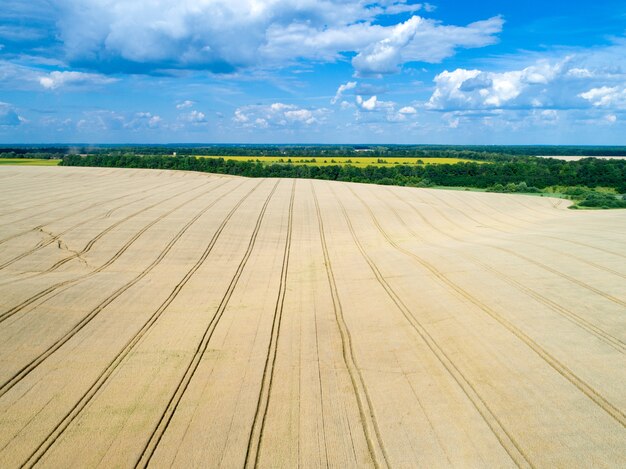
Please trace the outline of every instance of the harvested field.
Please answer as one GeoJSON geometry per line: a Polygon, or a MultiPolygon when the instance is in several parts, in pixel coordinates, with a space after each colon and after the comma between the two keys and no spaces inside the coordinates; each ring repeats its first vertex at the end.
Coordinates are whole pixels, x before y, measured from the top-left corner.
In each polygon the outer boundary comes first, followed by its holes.
{"type": "Polygon", "coordinates": [[[566,211],[567,201],[549,198],[286,179],[250,179],[183,172],[100,168],[44,167],[2,167],[0,173],[3,202],[0,212],[0,467],[298,467],[626,467],[626,211],[566,211]]]}

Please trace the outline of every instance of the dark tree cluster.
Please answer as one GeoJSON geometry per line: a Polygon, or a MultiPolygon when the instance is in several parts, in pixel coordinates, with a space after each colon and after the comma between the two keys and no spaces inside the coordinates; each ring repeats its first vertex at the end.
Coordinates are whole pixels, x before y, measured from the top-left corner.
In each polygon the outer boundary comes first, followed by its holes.
{"type": "Polygon", "coordinates": [[[78,166],[173,169],[258,177],[307,178],[409,186],[422,186],[429,185],[483,188],[508,187],[529,187],[541,189],[551,186],[567,186],[608,187],[626,194],[626,160],[608,160],[588,158],[577,161],[537,158],[523,158],[485,163],[470,162],[453,164],[375,166],[360,167],[349,165],[314,166],[293,164],[265,164],[259,161],[235,161],[222,158],[200,158],[192,156],[172,156],[124,154],[90,155],[66,155],[61,165],[78,166]]]}

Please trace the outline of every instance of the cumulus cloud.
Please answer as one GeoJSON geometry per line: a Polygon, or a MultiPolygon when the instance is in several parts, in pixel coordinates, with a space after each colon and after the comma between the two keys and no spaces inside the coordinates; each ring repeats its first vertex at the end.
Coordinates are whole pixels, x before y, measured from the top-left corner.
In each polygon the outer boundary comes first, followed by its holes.
{"type": "Polygon", "coordinates": [[[595,107],[609,107],[613,108],[626,109],[626,86],[617,86],[613,87],[603,86],[598,88],[593,88],[585,92],[579,94],[580,97],[588,101],[595,107]]]}
{"type": "Polygon", "coordinates": [[[300,107],[292,104],[287,104],[278,102],[270,105],[253,105],[240,107],[235,110],[233,118],[234,122],[244,127],[255,127],[259,128],[278,127],[309,126],[323,122],[326,115],[329,111],[323,108],[317,109],[309,109],[300,107]]]}
{"type": "Polygon", "coordinates": [[[378,99],[377,95],[373,95],[366,99],[362,95],[357,95],[355,99],[356,112],[355,115],[357,121],[370,123],[381,122],[402,122],[415,115],[417,111],[414,107],[410,106],[402,107],[397,111],[397,104],[392,101],[385,101],[378,99]]]}
{"type": "Polygon", "coordinates": [[[454,54],[457,48],[466,48],[483,47],[497,42],[496,34],[500,32],[504,23],[501,17],[494,17],[487,20],[473,23],[465,27],[443,25],[439,22],[414,16],[405,22],[386,29],[387,33],[384,38],[363,48],[351,62],[359,75],[377,75],[397,72],[402,64],[410,62],[421,62],[436,63],[454,54]]]}
{"type": "Polygon", "coordinates": [[[51,90],[70,85],[78,86],[91,85],[103,85],[112,83],[116,81],[115,79],[98,74],[72,71],[54,71],[39,78],[39,83],[43,88],[51,90]]]}
{"type": "Polygon", "coordinates": [[[18,115],[14,107],[8,103],[0,102],[0,126],[17,126],[22,122],[22,118],[18,115]]]}
{"type": "Polygon", "coordinates": [[[342,97],[346,91],[355,89],[357,85],[357,81],[351,81],[353,82],[348,82],[339,86],[334,97],[331,100],[331,104],[336,104],[342,97]]]}
{"type": "Polygon", "coordinates": [[[195,103],[195,102],[190,100],[186,100],[176,105],[176,109],[180,110],[185,109],[192,107],[195,103]]]}
{"type": "Polygon", "coordinates": [[[482,71],[477,69],[457,69],[440,73],[434,79],[436,87],[429,100],[425,104],[425,108],[433,110],[472,109],[489,109],[576,108],[591,104],[597,107],[622,107],[626,101],[625,87],[613,86],[589,87],[590,83],[601,82],[608,79],[606,75],[593,70],[573,66],[571,57],[555,62],[540,60],[534,64],[521,69],[501,72],[482,71]]]}
{"type": "Polygon", "coordinates": [[[399,13],[412,14],[420,10],[433,11],[432,6],[396,1],[365,2],[358,0],[275,0],[262,2],[254,0],[200,0],[194,1],[160,0],[157,8],[152,0],[91,0],[86,4],[85,0],[57,0],[57,34],[67,59],[72,64],[101,71],[113,71],[149,73],[171,69],[205,69],[218,73],[227,73],[250,67],[266,67],[287,66],[299,60],[335,61],[355,52],[354,67],[362,74],[395,72],[402,63],[413,61],[437,62],[451,55],[460,47],[480,47],[493,43],[502,27],[501,18],[493,18],[466,26],[448,26],[432,20],[414,16],[403,23],[384,25],[377,21],[382,14],[390,18],[399,13]]]}
{"type": "Polygon", "coordinates": [[[372,111],[376,109],[377,103],[380,108],[380,103],[379,103],[376,95],[372,96],[366,100],[362,96],[358,95],[356,98],[356,102],[358,106],[362,109],[366,111],[372,111]]]}
{"type": "Polygon", "coordinates": [[[190,112],[183,114],[179,117],[182,121],[193,124],[197,124],[206,123],[207,121],[206,115],[202,112],[195,110],[190,111],[190,112]]]}

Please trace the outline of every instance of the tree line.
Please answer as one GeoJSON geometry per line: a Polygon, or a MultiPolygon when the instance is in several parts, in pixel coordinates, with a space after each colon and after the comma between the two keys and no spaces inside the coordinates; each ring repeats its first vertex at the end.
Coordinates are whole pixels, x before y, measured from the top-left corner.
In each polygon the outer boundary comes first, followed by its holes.
{"type": "Polygon", "coordinates": [[[452,164],[421,165],[365,166],[339,165],[317,166],[290,164],[267,164],[257,161],[237,161],[220,158],[204,158],[192,156],[176,156],[124,154],[92,154],[88,155],[66,155],[60,164],[67,166],[82,166],[169,169],[194,171],[256,177],[304,178],[420,187],[436,185],[443,186],[469,187],[487,189],[496,185],[519,184],[523,182],[525,186],[541,189],[551,186],[567,186],[606,187],[615,189],[618,193],[626,193],[626,160],[609,160],[589,158],[573,161],[529,157],[486,163],[469,162],[452,164]]]}

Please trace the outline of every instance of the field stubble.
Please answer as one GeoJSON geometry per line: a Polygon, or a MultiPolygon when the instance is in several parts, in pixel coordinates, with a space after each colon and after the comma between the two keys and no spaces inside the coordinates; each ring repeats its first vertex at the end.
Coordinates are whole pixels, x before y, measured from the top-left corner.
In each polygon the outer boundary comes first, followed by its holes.
{"type": "Polygon", "coordinates": [[[0,467],[72,466],[285,467],[308,466],[361,467],[617,467],[626,465],[626,326],[625,257],[626,212],[571,212],[562,199],[404,188],[304,180],[248,179],[181,172],[115,169],[6,167],[0,171],[6,203],[0,211],[0,467]]]}

